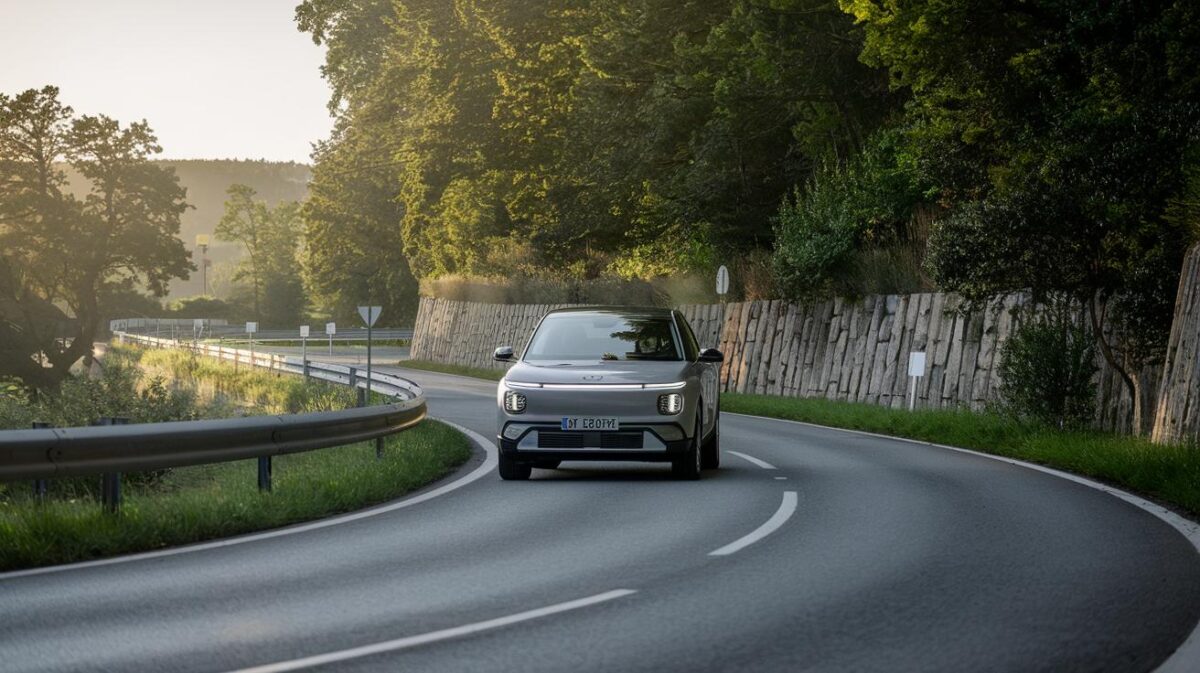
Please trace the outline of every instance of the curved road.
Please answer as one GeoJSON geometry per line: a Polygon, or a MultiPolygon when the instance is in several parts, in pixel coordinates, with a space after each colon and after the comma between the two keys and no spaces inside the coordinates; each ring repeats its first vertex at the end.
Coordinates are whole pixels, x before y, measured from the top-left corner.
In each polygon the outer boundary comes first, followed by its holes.
{"type": "MultiPolygon", "coordinates": [[[[1025,468],[945,449],[789,423],[726,414],[722,418],[724,468],[698,482],[672,482],[665,466],[568,464],[560,471],[536,470],[530,482],[501,482],[492,471],[449,493],[352,521],[225,546],[52,572],[0,577],[0,671],[202,671],[323,669],[361,671],[1153,671],[1186,639],[1200,618],[1200,554],[1185,537],[1157,517],[1096,489],[1025,468]]],[[[495,384],[420,372],[405,372],[425,387],[432,414],[491,437],[495,384]]],[[[482,452],[463,471],[489,469],[482,452]]]]}

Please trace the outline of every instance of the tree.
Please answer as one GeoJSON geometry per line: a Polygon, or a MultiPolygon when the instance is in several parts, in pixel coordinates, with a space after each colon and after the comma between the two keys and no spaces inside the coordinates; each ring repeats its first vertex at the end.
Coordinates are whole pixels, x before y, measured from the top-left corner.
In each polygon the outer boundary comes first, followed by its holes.
{"type": "Polygon", "coordinates": [[[162,297],[171,278],[186,278],[192,267],[178,235],[186,195],[171,170],[153,165],[148,158],[162,150],[145,121],[124,126],[106,116],[78,116],[59,101],[57,88],[47,87],[11,96],[0,94],[0,248],[6,277],[2,321],[28,335],[47,333],[47,305],[63,309],[70,320],[59,325],[58,342],[37,337],[25,354],[9,352],[0,362],[0,373],[16,376],[32,389],[53,390],[79,359],[91,354],[93,341],[100,330],[105,296],[138,285],[162,297]],[[90,188],[82,200],[65,192],[64,165],[79,173],[90,188]]]}
{"type": "Polygon", "coordinates": [[[242,243],[247,256],[238,266],[233,280],[250,280],[254,320],[274,325],[293,324],[304,316],[307,306],[297,257],[301,248],[302,224],[299,205],[293,202],[281,203],[272,208],[256,197],[256,191],[245,185],[235,184],[228,187],[224,215],[213,232],[218,239],[242,243]]]}
{"type": "Polygon", "coordinates": [[[867,30],[863,60],[887,68],[895,88],[912,91],[906,119],[916,170],[949,213],[932,231],[929,265],[938,284],[976,299],[1014,290],[1032,290],[1038,298],[1065,291],[1085,305],[1099,352],[1124,381],[1133,399],[1133,431],[1144,431],[1147,390],[1138,373],[1161,356],[1169,325],[1178,270],[1191,233],[1165,217],[1167,205],[1185,186],[1184,157],[1200,136],[1200,7],[1187,0],[1123,0],[1099,4],[1085,0],[1023,2],[922,0],[900,4],[873,0],[841,0],[867,30]]]}
{"type": "MultiPolygon", "coordinates": [[[[335,92],[330,107],[339,115],[336,133],[315,155],[318,175],[326,163],[343,188],[325,190],[320,205],[305,210],[311,229],[316,212],[354,212],[359,179],[395,205],[390,217],[400,233],[389,238],[373,224],[379,241],[399,241],[412,272],[421,279],[451,274],[524,275],[587,278],[610,272],[653,275],[711,263],[714,252],[768,247],[772,238],[771,217],[784,194],[828,153],[843,159],[854,152],[901,99],[888,90],[886,75],[857,62],[860,27],[826,0],[599,0],[587,3],[553,0],[484,2],[308,0],[297,11],[299,26],[328,48],[324,73],[335,92]]],[[[355,233],[340,238],[335,229],[323,229],[326,241],[353,249],[355,233]]]]}

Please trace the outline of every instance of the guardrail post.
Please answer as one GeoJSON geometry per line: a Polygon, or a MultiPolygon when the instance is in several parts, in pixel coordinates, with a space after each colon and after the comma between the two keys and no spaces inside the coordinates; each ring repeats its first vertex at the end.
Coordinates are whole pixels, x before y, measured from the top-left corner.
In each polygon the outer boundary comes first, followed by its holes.
{"type": "MultiPolygon", "coordinates": [[[[35,498],[39,503],[44,502],[47,496],[48,486],[48,479],[35,479],[33,483],[33,493],[35,498]]],[[[45,429],[51,427],[50,423],[35,421],[31,423],[33,429],[45,429]]]]}
{"type": "MultiPolygon", "coordinates": [[[[113,514],[119,513],[122,499],[121,482],[121,474],[116,471],[102,474],[101,492],[103,509],[108,513],[113,514]]],[[[100,419],[96,425],[125,425],[129,423],[129,418],[111,417],[100,419]]]]}
{"type": "Polygon", "coordinates": [[[258,458],[258,487],[261,492],[270,492],[272,489],[272,456],[262,456],[258,458]]]}
{"type": "Polygon", "coordinates": [[[381,460],[383,458],[384,446],[384,437],[380,436],[375,439],[375,444],[376,456],[377,460],[381,460]]]}
{"type": "Polygon", "coordinates": [[[358,407],[363,407],[367,406],[367,393],[366,389],[362,388],[356,388],[356,403],[358,407]]]}
{"type": "Polygon", "coordinates": [[[352,389],[357,387],[357,369],[354,367],[349,367],[349,385],[352,389]]]}

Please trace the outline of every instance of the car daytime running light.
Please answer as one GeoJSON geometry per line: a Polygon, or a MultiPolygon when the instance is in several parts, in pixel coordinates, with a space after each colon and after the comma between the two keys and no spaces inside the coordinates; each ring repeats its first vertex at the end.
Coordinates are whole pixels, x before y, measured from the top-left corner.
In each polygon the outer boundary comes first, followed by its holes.
{"type": "Polygon", "coordinates": [[[660,414],[665,415],[675,415],[682,411],[683,405],[683,397],[678,393],[667,394],[659,395],[657,407],[660,414]]]}
{"type": "Polygon", "coordinates": [[[526,396],[520,392],[512,391],[506,391],[504,395],[504,407],[507,412],[514,414],[524,413],[526,409],[526,396]]]}

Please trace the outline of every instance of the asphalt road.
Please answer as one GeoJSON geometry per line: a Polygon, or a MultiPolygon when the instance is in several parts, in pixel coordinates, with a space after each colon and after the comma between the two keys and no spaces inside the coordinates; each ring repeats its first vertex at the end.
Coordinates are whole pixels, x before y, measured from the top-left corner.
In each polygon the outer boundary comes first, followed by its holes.
{"type": "MultiPolygon", "coordinates": [[[[1200,555],[1184,536],[1155,516],[1098,490],[1021,467],[935,447],[728,414],[722,416],[723,468],[697,482],[670,481],[666,466],[569,464],[559,471],[536,470],[530,482],[501,482],[493,471],[445,495],[350,522],[200,551],[26,576],[0,578],[0,669],[4,671],[167,671],[290,670],[324,662],[322,670],[385,671],[1151,671],[1182,643],[1200,619],[1200,555]]],[[[426,388],[431,414],[493,436],[494,383],[409,371],[426,388]]],[[[456,477],[481,468],[482,453],[456,477]]]]}

